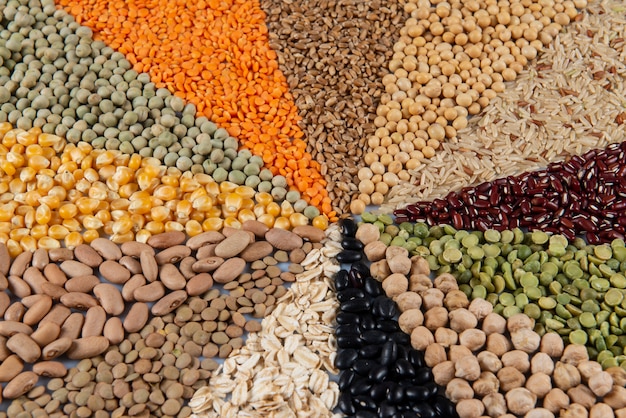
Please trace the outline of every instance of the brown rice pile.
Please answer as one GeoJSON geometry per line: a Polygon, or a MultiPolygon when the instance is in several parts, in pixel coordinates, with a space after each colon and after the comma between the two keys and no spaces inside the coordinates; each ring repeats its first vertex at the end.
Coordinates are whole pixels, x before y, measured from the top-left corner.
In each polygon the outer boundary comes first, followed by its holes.
{"type": "Polygon", "coordinates": [[[421,165],[411,171],[411,179],[401,183],[391,189],[381,211],[390,212],[398,207],[422,200],[432,200],[467,186],[546,167],[548,163],[562,161],[569,155],[578,154],[626,139],[626,24],[624,2],[608,0],[591,4],[581,13],[584,18],[567,26],[544,51],[535,63],[521,73],[516,81],[508,83],[506,92],[499,95],[453,139],[442,144],[442,149],[430,160],[424,159],[421,165]]]}

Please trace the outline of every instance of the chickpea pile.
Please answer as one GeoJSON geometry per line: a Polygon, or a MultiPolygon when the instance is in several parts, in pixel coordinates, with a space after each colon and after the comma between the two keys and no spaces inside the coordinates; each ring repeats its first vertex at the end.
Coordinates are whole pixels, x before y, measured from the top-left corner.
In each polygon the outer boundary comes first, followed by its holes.
{"type": "Polygon", "coordinates": [[[505,82],[514,80],[528,62],[534,59],[544,46],[550,43],[562,28],[578,16],[578,10],[587,6],[587,0],[471,0],[467,1],[411,0],[404,5],[405,13],[410,15],[400,33],[400,38],[394,46],[394,55],[389,64],[390,73],[382,79],[385,88],[374,121],[377,131],[368,140],[369,151],[365,157],[366,166],[358,171],[360,195],[351,204],[351,212],[361,214],[367,205],[381,205],[389,189],[410,178],[409,170],[416,169],[423,160],[432,158],[443,142],[456,137],[458,131],[467,126],[469,116],[476,115],[499,93],[505,91],[505,82]]]}

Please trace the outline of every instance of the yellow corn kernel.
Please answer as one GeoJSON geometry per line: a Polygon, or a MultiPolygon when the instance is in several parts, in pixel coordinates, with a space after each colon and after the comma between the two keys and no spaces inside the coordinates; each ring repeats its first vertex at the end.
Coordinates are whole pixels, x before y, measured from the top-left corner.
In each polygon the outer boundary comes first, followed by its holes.
{"type": "Polygon", "coordinates": [[[320,215],[315,217],[312,221],[312,225],[317,228],[322,230],[326,230],[328,227],[329,222],[328,218],[324,215],[320,215]]]}
{"type": "Polygon", "coordinates": [[[301,213],[293,213],[293,214],[289,216],[289,221],[292,227],[308,225],[309,221],[309,220],[306,216],[301,213]]]}
{"type": "Polygon", "coordinates": [[[89,155],[86,155],[82,160],[80,166],[83,170],[86,170],[92,167],[93,165],[93,156],[89,155]]]}
{"type": "Polygon", "coordinates": [[[38,171],[31,167],[25,167],[20,170],[19,177],[22,182],[27,183],[35,179],[37,172],[38,171]]]}
{"type": "Polygon", "coordinates": [[[7,203],[0,206],[0,222],[7,222],[11,221],[11,220],[14,215],[16,207],[15,205],[10,203],[7,203]]]}
{"type": "Polygon", "coordinates": [[[223,192],[218,194],[215,200],[217,205],[222,205],[225,203],[226,197],[228,194],[227,192],[223,192]]]}
{"type": "Polygon", "coordinates": [[[237,215],[237,219],[242,223],[243,223],[248,220],[256,220],[256,216],[252,210],[248,209],[241,209],[237,215]]]}
{"type": "Polygon", "coordinates": [[[49,237],[41,237],[37,242],[37,247],[42,249],[49,250],[61,247],[60,242],[56,239],[49,237]]]}
{"type": "Polygon", "coordinates": [[[14,258],[16,257],[23,252],[23,249],[20,244],[19,241],[13,239],[9,239],[5,244],[11,257],[14,258]]]}
{"type": "Polygon", "coordinates": [[[5,232],[1,233],[0,234],[0,242],[6,244],[6,242],[10,239],[8,233],[3,233],[5,232]]]}
{"type": "Polygon", "coordinates": [[[12,193],[16,194],[17,193],[24,193],[26,190],[26,183],[23,182],[19,179],[14,179],[9,182],[9,188],[11,192],[12,193]]]}
{"type": "Polygon", "coordinates": [[[114,210],[110,212],[111,216],[112,221],[116,221],[124,217],[128,216],[128,212],[123,210],[114,210]]]}
{"type": "Polygon", "coordinates": [[[256,202],[265,206],[266,206],[273,202],[273,198],[272,197],[269,193],[263,192],[260,192],[256,193],[255,198],[256,202]]]}
{"type": "Polygon", "coordinates": [[[12,228],[11,223],[9,222],[0,222],[0,234],[3,233],[8,234],[12,228]]]}
{"type": "Polygon", "coordinates": [[[47,194],[50,189],[55,185],[54,183],[54,179],[51,177],[47,175],[39,174],[37,177],[37,189],[40,193],[45,194],[47,194]]]}
{"type": "Polygon", "coordinates": [[[188,236],[192,237],[197,235],[203,232],[202,226],[199,221],[191,220],[185,223],[185,231],[188,236]]]}
{"type": "Polygon", "coordinates": [[[106,222],[102,228],[102,232],[107,235],[111,235],[113,234],[113,230],[112,228],[114,221],[109,221],[111,222],[106,222]]]}
{"type": "Polygon", "coordinates": [[[62,225],[66,227],[70,232],[79,231],[83,228],[82,227],[80,223],[77,219],[64,219],[62,223],[62,225]]]}
{"type": "Polygon", "coordinates": [[[219,184],[212,180],[205,184],[204,189],[208,193],[211,195],[215,196],[219,194],[220,192],[224,192],[226,190],[221,190],[219,184]]]}
{"type": "Polygon", "coordinates": [[[9,187],[8,183],[3,181],[3,182],[0,183],[0,194],[5,193],[9,190],[9,187]]]}
{"type": "MultiPolygon", "coordinates": [[[[90,243],[97,238],[99,238],[100,234],[95,230],[88,230],[83,233],[82,237],[85,243],[90,243]]],[[[67,236],[66,239],[67,241],[67,236]]]]}
{"type": "Polygon", "coordinates": [[[200,188],[191,193],[187,199],[185,200],[188,200],[192,202],[203,196],[212,196],[208,194],[207,193],[205,189],[200,188]]]}
{"type": "MultiPolygon", "coordinates": [[[[16,168],[24,167],[26,164],[26,160],[24,156],[20,153],[12,151],[11,151],[6,154],[6,158],[9,163],[10,163],[16,168]]],[[[14,147],[12,149],[16,147],[14,145],[14,147]]]]}
{"type": "Polygon", "coordinates": [[[137,214],[129,216],[133,225],[132,231],[136,232],[137,231],[143,228],[146,222],[146,218],[142,215],[135,215],[137,214]]]}
{"type": "MultiPolygon", "coordinates": [[[[192,212],[187,220],[194,220],[199,222],[203,222],[206,218],[215,216],[220,218],[221,214],[221,210],[218,208],[213,208],[208,212],[202,212],[194,210],[192,212]]],[[[185,221],[184,219],[181,221],[185,221]]]]}
{"type": "Polygon", "coordinates": [[[66,203],[61,206],[58,211],[61,218],[64,219],[71,219],[75,217],[78,213],[78,209],[76,205],[72,203],[66,203]]]}
{"type": "Polygon", "coordinates": [[[224,220],[218,217],[209,217],[211,218],[207,218],[202,224],[202,227],[204,231],[219,231],[223,228],[224,220]]]}
{"type": "Polygon", "coordinates": [[[161,179],[161,183],[166,186],[174,188],[178,187],[179,183],[179,177],[175,175],[168,175],[170,174],[163,176],[161,179]]]}
{"type": "Polygon", "coordinates": [[[153,220],[158,222],[162,222],[166,221],[169,217],[171,212],[170,209],[164,206],[156,206],[158,207],[153,207],[150,212],[150,216],[153,220]]]}
{"type": "Polygon", "coordinates": [[[163,223],[162,222],[150,221],[143,228],[151,234],[154,235],[161,233],[165,231],[165,227],[163,223]]]}
{"type": "MultiPolygon", "coordinates": [[[[26,227],[26,225],[25,216],[20,215],[16,214],[11,219],[11,223],[13,226],[13,228],[22,228],[26,227]]],[[[29,228],[33,225],[31,224],[27,226],[29,228]]]]}
{"type": "Polygon", "coordinates": [[[100,179],[110,179],[116,172],[116,167],[111,165],[108,165],[98,169],[98,174],[100,179]]]}
{"type": "Polygon", "coordinates": [[[110,238],[111,241],[117,244],[121,244],[125,242],[133,241],[135,237],[134,232],[130,231],[129,232],[121,234],[113,234],[110,238]]]}
{"type": "Polygon", "coordinates": [[[183,225],[181,223],[173,221],[169,221],[165,223],[165,232],[177,231],[181,232],[185,230],[183,225]]]}
{"type": "Polygon", "coordinates": [[[133,178],[133,172],[130,168],[126,167],[117,167],[115,173],[110,177],[117,185],[121,186],[129,183],[133,178]]]}
{"type": "Polygon", "coordinates": [[[57,181],[65,190],[69,190],[73,188],[76,182],[76,181],[73,175],[69,172],[64,172],[57,176],[57,181]]]}
{"type": "Polygon", "coordinates": [[[1,138],[6,134],[12,130],[13,130],[13,127],[11,123],[7,122],[1,122],[0,125],[0,138],[1,138]]]}
{"type": "Polygon", "coordinates": [[[3,145],[7,147],[11,147],[17,143],[17,135],[21,132],[25,132],[24,130],[12,129],[6,133],[3,137],[2,142],[3,145]]]}
{"type": "Polygon", "coordinates": [[[238,186],[238,185],[229,181],[224,181],[219,184],[219,188],[221,192],[229,193],[234,191],[238,186]]]}
{"type": "Polygon", "coordinates": [[[279,216],[281,212],[281,209],[279,204],[275,202],[272,202],[267,205],[266,210],[267,213],[275,217],[279,216]]]}
{"type": "Polygon", "coordinates": [[[243,197],[236,193],[228,193],[224,199],[223,210],[229,213],[235,213],[242,207],[243,201],[243,197]]]}
{"type": "Polygon", "coordinates": [[[40,203],[45,204],[47,206],[51,209],[58,209],[60,205],[61,200],[56,196],[55,196],[47,195],[49,196],[44,196],[40,198],[40,203]]]}
{"type": "Polygon", "coordinates": [[[280,204],[281,210],[281,216],[286,217],[288,217],[295,213],[295,211],[293,207],[290,202],[289,202],[285,200],[280,204]]]}
{"type": "Polygon", "coordinates": [[[19,203],[15,201],[15,195],[12,193],[7,193],[9,192],[1,194],[0,197],[0,204],[1,202],[3,204],[12,202],[19,203]]]}
{"type": "Polygon", "coordinates": [[[127,216],[113,222],[112,228],[113,234],[126,234],[126,233],[131,231],[133,227],[133,224],[130,218],[130,217],[127,216]]]}
{"type": "Polygon", "coordinates": [[[49,225],[58,225],[62,224],[63,219],[60,217],[57,211],[53,211],[51,215],[51,219],[50,220],[49,225]]]}
{"type": "Polygon", "coordinates": [[[246,186],[239,186],[235,188],[234,193],[236,193],[242,197],[243,198],[252,198],[255,196],[256,192],[252,187],[246,186]]]}
{"type": "Polygon", "coordinates": [[[37,137],[38,143],[42,146],[47,147],[51,147],[55,149],[55,151],[59,152],[61,150],[57,149],[60,145],[65,145],[66,141],[61,137],[53,134],[46,133],[42,133],[37,137]]]}
{"type": "Polygon", "coordinates": [[[61,160],[58,156],[54,155],[50,156],[46,155],[43,155],[50,160],[50,166],[49,168],[56,172],[58,172],[58,168],[59,168],[61,164],[61,160]]]}
{"type": "Polygon", "coordinates": [[[27,161],[28,166],[38,171],[42,169],[46,168],[50,166],[50,161],[45,158],[44,156],[40,155],[34,155],[29,158],[28,159],[28,163],[27,161]]]}
{"type": "Polygon", "coordinates": [[[95,167],[98,168],[112,164],[116,156],[116,154],[112,151],[108,150],[108,151],[103,152],[96,157],[95,162],[95,167]]]}
{"type": "Polygon", "coordinates": [[[43,204],[36,209],[35,217],[35,221],[40,225],[47,225],[51,218],[51,211],[50,209],[47,205],[43,204]]]}
{"type": "Polygon", "coordinates": [[[231,216],[224,218],[224,226],[238,229],[241,229],[241,222],[236,218],[231,216]]]}
{"type": "Polygon", "coordinates": [[[132,200],[128,208],[128,211],[133,214],[146,214],[150,212],[151,208],[151,199],[148,197],[142,197],[132,200]]]}
{"type": "Polygon", "coordinates": [[[264,224],[270,228],[274,226],[275,221],[275,217],[273,215],[269,214],[263,214],[259,216],[258,215],[257,220],[260,222],[264,224]]]}
{"type": "Polygon", "coordinates": [[[65,199],[67,195],[67,192],[63,187],[59,186],[55,186],[49,190],[48,195],[49,196],[51,196],[55,197],[60,201],[66,200],[65,199]]]}
{"type": "Polygon", "coordinates": [[[108,209],[107,211],[106,209],[104,210],[99,210],[95,215],[95,217],[104,223],[105,222],[111,221],[111,214],[108,209]]]}
{"type": "Polygon", "coordinates": [[[83,243],[84,238],[86,242],[90,242],[94,239],[98,237],[97,232],[92,230],[93,231],[86,231],[83,236],[78,232],[72,232],[67,235],[64,239],[64,244],[66,248],[72,249],[79,245],[83,243]],[[90,240],[87,238],[93,236],[94,231],[97,235],[90,240]]]}
{"type": "Polygon", "coordinates": [[[144,229],[142,229],[135,234],[135,241],[146,243],[147,241],[152,235],[151,233],[144,229]]]}
{"type": "Polygon", "coordinates": [[[99,203],[99,201],[98,200],[89,198],[87,197],[82,197],[77,200],[76,205],[79,211],[84,214],[93,214],[99,203]]]}
{"type": "Polygon", "coordinates": [[[85,215],[82,219],[82,223],[84,228],[87,229],[94,229],[96,230],[101,228],[104,226],[104,222],[96,217],[92,215],[85,215]]]}
{"type": "Polygon", "coordinates": [[[25,156],[24,156],[26,148],[24,145],[18,143],[12,146],[7,154],[12,153],[16,155],[18,155],[25,160],[25,156]]]}
{"type": "Polygon", "coordinates": [[[137,154],[133,154],[130,158],[128,163],[128,167],[130,170],[137,171],[141,166],[142,159],[141,155],[137,154]]]}
{"type": "Polygon", "coordinates": [[[251,210],[254,208],[255,204],[254,200],[250,198],[244,198],[242,201],[241,209],[247,209],[251,210]]]}
{"type": "Polygon", "coordinates": [[[288,218],[281,216],[277,218],[276,219],[273,226],[275,228],[285,229],[287,230],[291,229],[291,225],[288,218]]]}
{"type": "Polygon", "coordinates": [[[37,143],[39,134],[35,131],[30,132],[32,131],[28,130],[30,131],[24,131],[17,134],[16,138],[18,143],[25,146],[31,145],[37,143]]]}
{"type": "Polygon", "coordinates": [[[96,182],[89,188],[88,193],[89,198],[95,199],[101,201],[106,200],[108,196],[108,190],[105,184],[100,182],[96,182]]]}
{"type": "Polygon", "coordinates": [[[29,191],[24,194],[24,203],[29,206],[34,207],[38,206],[40,202],[41,197],[42,197],[40,193],[36,191],[29,191]]]}
{"type": "Polygon", "coordinates": [[[204,212],[204,213],[207,218],[210,217],[220,217],[222,213],[222,211],[220,207],[215,206],[206,212],[204,212]]]}
{"type": "Polygon", "coordinates": [[[37,241],[34,237],[30,236],[24,236],[20,241],[20,245],[24,251],[33,252],[37,249],[37,241]]]}
{"type": "Polygon", "coordinates": [[[110,202],[110,209],[111,211],[120,210],[127,211],[130,205],[130,201],[129,200],[125,198],[120,198],[122,199],[115,199],[110,202]]]}
{"type": "Polygon", "coordinates": [[[192,192],[197,189],[202,187],[201,184],[197,181],[193,179],[187,178],[181,178],[179,182],[179,187],[182,193],[192,192]]]}
{"type": "Polygon", "coordinates": [[[89,182],[89,183],[93,183],[97,181],[99,181],[100,177],[98,173],[95,169],[91,168],[86,168],[88,169],[84,169],[83,178],[89,182]]]}
{"type": "Polygon", "coordinates": [[[0,161],[0,168],[5,174],[9,176],[13,176],[16,172],[17,171],[15,166],[9,162],[4,159],[0,161]]]}
{"type": "Polygon", "coordinates": [[[68,229],[65,227],[61,225],[53,225],[49,227],[48,231],[48,235],[52,238],[57,240],[61,240],[65,238],[70,233],[68,229]]]}
{"type": "MultiPolygon", "coordinates": [[[[43,156],[44,152],[42,147],[38,144],[35,143],[30,145],[26,145],[24,152],[25,155],[28,159],[33,156],[43,156]]],[[[26,144],[21,144],[24,145],[26,144]]]]}
{"type": "Polygon", "coordinates": [[[66,172],[71,173],[75,172],[78,168],[78,166],[76,162],[72,161],[66,161],[68,162],[64,162],[58,167],[57,172],[60,173],[64,173],[66,172]]]}
{"type": "Polygon", "coordinates": [[[202,212],[206,212],[210,210],[213,206],[215,202],[213,198],[211,196],[205,195],[192,200],[192,207],[197,210],[202,212]]]}
{"type": "Polygon", "coordinates": [[[185,200],[181,200],[181,201],[177,203],[175,213],[176,218],[179,219],[183,219],[188,218],[193,208],[192,203],[189,201],[185,200]]]}
{"type": "Polygon", "coordinates": [[[153,196],[164,201],[168,201],[173,200],[177,198],[177,194],[176,188],[170,185],[162,185],[157,187],[156,187],[154,191],[153,196]]]}
{"type": "Polygon", "coordinates": [[[31,228],[30,235],[37,240],[44,236],[48,236],[48,225],[36,225],[31,228]]]}
{"type": "Polygon", "coordinates": [[[254,206],[253,211],[254,213],[257,218],[262,215],[265,214],[266,214],[266,205],[265,205],[258,203],[254,206]]]}
{"type": "Polygon", "coordinates": [[[139,189],[138,185],[134,183],[129,183],[131,184],[127,184],[120,187],[118,192],[119,192],[120,197],[124,198],[128,198],[134,193],[138,191],[139,189]]]}
{"type": "Polygon", "coordinates": [[[83,194],[79,191],[75,189],[69,189],[67,192],[67,200],[72,203],[76,204],[79,198],[83,197],[83,194]]]}

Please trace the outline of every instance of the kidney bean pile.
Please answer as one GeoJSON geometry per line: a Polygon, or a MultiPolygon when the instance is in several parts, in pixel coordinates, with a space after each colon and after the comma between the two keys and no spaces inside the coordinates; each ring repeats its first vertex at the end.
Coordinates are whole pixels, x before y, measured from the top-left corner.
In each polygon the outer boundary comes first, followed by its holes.
{"type": "MultiPolygon", "coordinates": [[[[457,416],[454,405],[445,397],[444,390],[434,382],[432,371],[425,363],[423,352],[411,348],[410,337],[400,330],[397,318],[399,313],[395,303],[385,295],[380,283],[370,275],[369,267],[361,261],[353,262],[349,270],[340,270],[334,278],[341,311],[337,315],[337,327],[336,331],[338,352],[335,364],[340,371],[339,387],[342,392],[338,402],[338,409],[349,416],[362,417],[441,417],[451,418],[457,416]]],[[[343,244],[349,244],[352,248],[359,247],[354,234],[356,228],[352,220],[342,220],[343,244]]],[[[357,254],[358,250],[353,249],[351,255],[357,254]]]]}
{"type": "Polygon", "coordinates": [[[395,211],[397,223],[408,221],[425,221],[432,225],[441,224],[452,224],[456,229],[501,230],[521,227],[548,232],[559,233],[571,239],[580,234],[591,244],[609,242],[614,239],[623,239],[626,232],[626,166],[624,162],[626,155],[626,143],[609,145],[605,150],[592,150],[581,156],[574,156],[564,162],[550,164],[547,169],[499,179],[457,192],[451,192],[443,199],[436,199],[431,202],[419,202],[395,211]]]}

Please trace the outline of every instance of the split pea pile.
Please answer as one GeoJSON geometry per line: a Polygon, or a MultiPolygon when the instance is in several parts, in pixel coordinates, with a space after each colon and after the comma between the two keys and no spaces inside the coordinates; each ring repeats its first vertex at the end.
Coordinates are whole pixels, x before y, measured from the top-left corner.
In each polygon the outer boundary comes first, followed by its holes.
{"type": "Polygon", "coordinates": [[[409,170],[417,167],[424,158],[432,158],[442,142],[453,140],[459,130],[467,126],[468,116],[476,115],[499,93],[504,91],[506,81],[513,81],[519,72],[558,34],[562,27],[578,16],[578,9],[586,7],[586,0],[533,2],[529,0],[507,2],[485,1],[451,2],[409,1],[403,8],[410,15],[400,33],[400,39],[394,46],[394,55],[388,65],[391,73],[382,78],[386,93],[382,95],[375,120],[376,132],[368,140],[369,151],[365,156],[366,167],[359,169],[359,199],[351,204],[352,213],[362,213],[367,204],[382,205],[387,189],[410,179],[409,170]]]}
{"type": "MultiPolygon", "coordinates": [[[[23,253],[11,261],[6,245],[0,245],[0,257],[2,288],[0,307],[3,319],[0,323],[1,381],[6,382],[1,395],[6,399],[17,398],[31,391],[41,376],[53,378],[48,385],[54,399],[39,407],[53,416],[57,413],[71,414],[75,409],[79,415],[101,409],[113,414],[147,415],[152,414],[177,415],[196,389],[206,386],[208,378],[217,367],[214,357],[227,358],[232,351],[243,346],[243,333],[260,331],[260,323],[249,318],[262,318],[272,312],[277,302],[287,291],[284,284],[295,280],[295,275],[304,272],[300,264],[324,236],[323,232],[311,226],[303,226],[290,231],[268,228],[258,221],[248,221],[241,230],[229,228],[203,233],[187,240],[184,233],[175,231],[152,236],[146,243],[128,242],[120,246],[102,238],[78,246],[72,251],[64,248],[23,253]],[[65,359],[81,360],[77,367],[67,371],[65,359]],[[277,265],[283,261],[290,264],[284,272],[277,265]]],[[[26,401],[22,399],[11,405],[17,412],[26,401]]]]}

